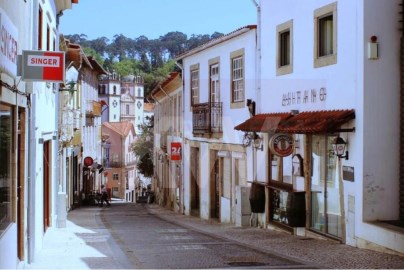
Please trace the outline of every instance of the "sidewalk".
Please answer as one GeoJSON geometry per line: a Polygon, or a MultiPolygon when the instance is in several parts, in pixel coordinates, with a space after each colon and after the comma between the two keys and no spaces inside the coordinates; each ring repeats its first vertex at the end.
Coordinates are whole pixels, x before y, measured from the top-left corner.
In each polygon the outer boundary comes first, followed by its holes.
{"type": "MultiPolygon", "coordinates": [[[[195,230],[238,242],[243,245],[260,249],[273,253],[277,253],[281,256],[289,256],[312,265],[318,265],[323,268],[332,268],[336,269],[349,268],[359,268],[363,269],[376,268],[404,269],[404,257],[367,250],[355,248],[332,241],[294,236],[284,232],[247,227],[237,227],[212,221],[205,221],[198,218],[179,214],[153,204],[149,204],[145,206],[154,214],[169,221],[195,230]]],[[[130,264],[125,256],[102,223],[100,215],[104,208],[96,207],[83,207],[69,212],[66,228],[49,228],[45,236],[43,248],[35,258],[35,262],[25,267],[28,269],[115,269],[130,268],[130,264]]]]}

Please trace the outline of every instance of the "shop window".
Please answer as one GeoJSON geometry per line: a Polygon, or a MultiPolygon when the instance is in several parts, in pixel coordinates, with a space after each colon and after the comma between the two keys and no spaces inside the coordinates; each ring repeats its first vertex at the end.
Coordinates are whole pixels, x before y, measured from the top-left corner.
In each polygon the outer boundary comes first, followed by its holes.
{"type": "Polygon", "coordinates": [[[1,163],[0,170],[0,236],[12,221],[13,205],[12,196],[12,142],[13,138],[12,119],[12,107],[0,103],[0,165],[1,163]]]}
{"type": "Polygon", "coordinates": [[[337,60],[337,3],[334,3],[318,9],[314,11],[314,21],[315,25],[314,32],[314,67],[320,67],[329,65],[336,64],[337,60]]]}
{"type": "Polygon", "coordinates": [[[311,228],[314,230],[337,237],[342,237],[342,224],[340,204],[340,194],[338,176],[336,167],[337,159],[333,151],[332,143],[336,138],[336,136],[313,136],[312,143],[312,165],[311,192],[311,228]]]}

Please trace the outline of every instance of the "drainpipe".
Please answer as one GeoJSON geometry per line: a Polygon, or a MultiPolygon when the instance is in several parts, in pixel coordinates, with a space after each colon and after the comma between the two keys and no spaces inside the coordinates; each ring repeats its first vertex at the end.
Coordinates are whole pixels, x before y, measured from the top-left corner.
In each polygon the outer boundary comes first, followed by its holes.
{"type": "MultiPolygon", "coordinates": [[[[34,259],[35,249],[35,217],[36,213],[35,208],[35,193],[36,157],[36,148],[35,148],[37,137],[36,139],[35,122],[35,117],[34,113],[36,104],[35,103],[35,99],[33,94],[29,94],[28,99],[28,148],[29,152],[28,157],[28,198],[27,221],[28,224],[27,229],[28,255],[28,264],[32,263],[34,259]]],[[[26,88],[31,88],[31,93],[33,90],[33,85],[31,82],[26,88]]]]}
{"type": "MultiPolygon", "coordinates": [[[[27,224],[28,265],[34,261],[35,251],[35,218],[36,214],[35,201],[35,194],[36,166],[36,136],[35,117],[34,113],[36,104],[35,103],[35,98],[33,92],[34,90],[33,83],[27,83],[26,86],[29,94],[27,98],[28,106],[28,152],[28,175],[27,179],[28,191],[27,224]]],[[[38,0],[35,0],[31,2],[30,10],[31,9],[33,16],[33,22],[38,22],[38,10],[34,7],[39,7],[38,0]]],[[[34,35],[30,36],[31,42],[31,48],[35,48],[35,44],[37,44],[37,37],[34,35]]],[[[36,24],[30,26],[35,30],[36,24]]]]}
{"type": "Polygon", "coordinates": [[[255,98],[257,106],[256,107],[256,113],[260,113],[261,111],[261,57],[262,59],[261,50],[261,7],[258,1],[256,0],[251,0],[255,6],[257,10],[257,33],[256,56],[255,54],[256,64],[255,68],[256,70],[256,79],[255,77],[256,84],[255,93],[256,97],[255,98]]]}
{"type": "Polygon", "coordinates": [[[182,119],[179,120],[182,121],[182,128],[181,132],[182,136],[182,145],[181,172],[181,202],[180,213],[185,214],[185,204],[184,200],[185,198],[184,191],[185,193],[184,182],[184,158],[183,160],[184,144],[185,140],[184,139],[184,115],[185,107],[184,88],[185,84],[184,80],[183,71],[183,66],[176,61],[175,63],[177,67],[181,70],[182,86],[182,92],[181,96],[182,102],[182,113],[181,111],[182,119]]]}
{"type": "MultiPolygon", "coordinates": [[[[255,81],[256,86],[255,89],[256,113],[261,113],[261,54],[261,6],[257,0],[251,0],[255,6],[257,10],[257,40],[255,56],[255,72],[256,76],[255,81]]],[[[253,145],[252,149],[253,161],[253,181],[256,182],[257,180],[257,150],[253,145]]],[[[250,220],[250,226],[254,226],[254,227],[258,225],[258,218],[257,214],[253,213],[252,212],[250,220]]],[[[265,190],[265,204],[269,206],[269,192],[267,188],[265,190]]]]}

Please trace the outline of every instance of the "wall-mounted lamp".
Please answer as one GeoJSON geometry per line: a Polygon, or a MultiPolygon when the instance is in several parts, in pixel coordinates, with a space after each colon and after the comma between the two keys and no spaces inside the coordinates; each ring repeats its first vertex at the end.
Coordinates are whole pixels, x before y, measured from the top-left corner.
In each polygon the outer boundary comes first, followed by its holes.
{"type": "Polygon", "coordinates": [[[374,35],[370,37],[370,41],[368,43],[368,59],[375,60],[379,58],[378,47],[378,40],[377,36],[374,35]]]}
{"type": "Polygon", "coordinates": [[[255,101],[254,101],[251,99],[247,99],[246,104],[247,107],[251,115],[251,116],[255,116],[255,105],[256,105],[255,101]]]}
{"type": "Polygon", "coordinates": [[[251,145],[252,144],[255,149],[259,150],[263,151],[263,139],[255,132],[247,132],[244,134],[243,141],[243,145],[246,147],[251,145]]]}
{"type": "Polygon", "coordinates": [[[349,159],[349,153],[346,149],[345,151],[346,146],[346,142],[340,137],[338,136],[334,141],[332,144],[333,149],[336,156],[338,156],[339,159],[344,158],[347,160],[349,159]],[[344,154],[345,152],[345,156],[344,154]]]}

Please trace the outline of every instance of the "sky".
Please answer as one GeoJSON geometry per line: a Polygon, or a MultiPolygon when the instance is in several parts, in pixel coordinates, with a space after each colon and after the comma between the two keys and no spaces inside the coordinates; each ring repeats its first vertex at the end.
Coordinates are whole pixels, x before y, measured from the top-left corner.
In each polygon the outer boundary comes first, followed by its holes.
{"type": "Polygon", "coordinates": [[[114,35],[121,34],[133,39],[143,35],[150,39],[156,39],[170,32],[177,31],[184,33],[189,37],[193,34],[212,34],[216,32],[226,34],[246,25],[257,24],[257,17],[256,8],[253,0],[79,0],[79,4],[74,4],[72,10],[66,10],[60,20],[59,30],[63,35],[78,34],[85,34],[90,40],[105,36],[112,41],[114,35]]]}

